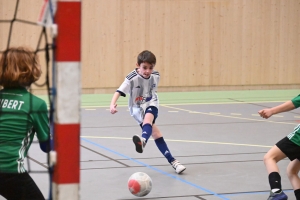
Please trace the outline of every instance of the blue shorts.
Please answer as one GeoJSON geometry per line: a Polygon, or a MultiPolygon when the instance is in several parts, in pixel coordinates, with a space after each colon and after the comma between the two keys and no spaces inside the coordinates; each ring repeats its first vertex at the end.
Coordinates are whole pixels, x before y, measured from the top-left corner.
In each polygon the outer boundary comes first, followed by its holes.
{"type": "MultiPolygon", "coordinates": [[[[153,106],[150,106],[146,108],[145,114],[146,116],[146,113],[151,113],[154,117],[152,124],[153,123],[154,124],[156,119],[158,116],[158,111],[157,107],[153,106]]],[[[140,125],[142,128],[143,123],[141,123],[140,125]]]]}

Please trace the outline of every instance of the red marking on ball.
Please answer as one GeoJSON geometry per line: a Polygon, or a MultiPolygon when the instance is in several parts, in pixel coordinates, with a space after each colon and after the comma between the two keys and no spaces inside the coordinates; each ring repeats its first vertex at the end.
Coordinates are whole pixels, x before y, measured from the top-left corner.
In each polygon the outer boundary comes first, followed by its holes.
{"type": "Polygon", "coordinates": [[[128,185],[129,189],[132,194],[138,194],[136,193],[140,192],[141,187],[138,181],[137,181],[133,179],[131,179],[128,183],[128,185]]]}

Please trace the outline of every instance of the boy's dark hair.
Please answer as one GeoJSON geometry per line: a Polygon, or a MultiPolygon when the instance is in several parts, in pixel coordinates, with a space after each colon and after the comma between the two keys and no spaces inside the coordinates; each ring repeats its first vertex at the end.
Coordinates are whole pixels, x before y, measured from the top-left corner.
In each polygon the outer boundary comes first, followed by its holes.
{"type": "Polygon", "coordinates": [[[41,74],[41,69],[39,63],[38,57],[34,52],[27,48],[23,47],[12,47],[3,52],[0,61],[0,85],[6,88],[28,87],[29,86],[40,78],[41,74]]]}
{"type": "Polygon", "coordinates": [[[156,63],[156,58],[154,54],[151,51],[145,50],[143,51],[138,55],[137,60],[138,65],[140,65],[142,63],[146,62],[152,65],[155,65],[156,63]]]}

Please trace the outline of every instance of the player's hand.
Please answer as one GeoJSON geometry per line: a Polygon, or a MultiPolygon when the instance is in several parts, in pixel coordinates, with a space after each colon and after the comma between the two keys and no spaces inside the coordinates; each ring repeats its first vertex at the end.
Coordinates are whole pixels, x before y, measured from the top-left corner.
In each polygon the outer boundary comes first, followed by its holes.
{"type": "Polygon", "coordinates": [[[258,111],[259,115],[264,118],[267,119],[273,115],[272,109],[270,108],[266,109],[265,109],[258,111]]]}
{"type": "Polygon", "coordinates": [[[114,114],[118,112],[116,108],[117,106],[117,104],[113,104],[111,105],[110,106],[110,110],[111,114],[114,114]]]}

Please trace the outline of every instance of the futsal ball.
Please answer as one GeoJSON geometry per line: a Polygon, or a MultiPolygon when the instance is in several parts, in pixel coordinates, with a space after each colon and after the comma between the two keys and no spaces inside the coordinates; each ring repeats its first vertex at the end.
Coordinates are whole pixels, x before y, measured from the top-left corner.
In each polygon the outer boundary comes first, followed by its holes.
{"type": "Polygon", "coordinates": [[[137,172],[133,174],[132,174],[129,179],[128,182],[128,188],[131,193],[136,196],[141,197],[145,196],[150,193],[150,192],[152,188],[152,181],[150,177],[145,173],[141,172],[137,172]]]}

